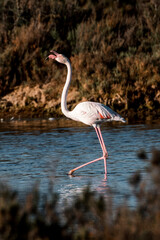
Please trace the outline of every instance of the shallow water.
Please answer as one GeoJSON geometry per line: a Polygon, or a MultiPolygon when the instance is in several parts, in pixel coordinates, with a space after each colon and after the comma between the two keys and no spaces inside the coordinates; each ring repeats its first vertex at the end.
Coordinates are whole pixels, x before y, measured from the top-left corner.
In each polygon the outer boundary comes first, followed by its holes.
{"type": "Polygon", "coordinates": [[[39,183],[40,190],[44,193],[48,191],[49,182],[53,181],[54,190],[58,193],[61,201],[66,200],[69,202],[73,197],[82,192],[82,191],[89,183],[92,190],[101,194],[110,199],[110,192],[112,192],[114,199],[114,205],[123,204],[126,199],[130,207],[134,206],[136,201],[131,193],[132,189],[128,183],[128,179],[135,171],[140,170],[145,175],[148,162],[139,160],[136,153],[141,149],[144,149],[150,158],[151,152],[153,147],[160,148],[160,128],[159,124],[132,124],[112,123],[101,125],[102,133],[109,155],[107,162],[107,172],[108,170],[107,180],[104,179],[104,169],[103,160],[89,165],[77,171],[74,176],[67,175],[69,170],[86,162],[101,157],[102,153],[96,134],[93,128],[68,120],[34,120],[30,121],[9,121],[0,123],[0,180],[6,183],[22,193],[29,192],[35,183],[39,183]]]}

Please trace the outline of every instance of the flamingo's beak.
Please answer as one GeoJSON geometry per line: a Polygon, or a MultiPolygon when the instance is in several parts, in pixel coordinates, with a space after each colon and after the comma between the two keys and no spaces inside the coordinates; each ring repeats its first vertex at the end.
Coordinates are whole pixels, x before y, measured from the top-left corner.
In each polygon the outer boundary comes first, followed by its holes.
{"type": "Polygon", "coordinates": [[[56,56],[58,56],[58,53],[53,50],[49,51],[52,53],[56,56]]]}
{"type": "Polygon", "coordinates": [[[48,55],[48,56],[45,60],[49,59],[47,58],[55,59],[57,58],[58,54],[58,53],[52,50],[50,52],[52,53],[48,55]]]}

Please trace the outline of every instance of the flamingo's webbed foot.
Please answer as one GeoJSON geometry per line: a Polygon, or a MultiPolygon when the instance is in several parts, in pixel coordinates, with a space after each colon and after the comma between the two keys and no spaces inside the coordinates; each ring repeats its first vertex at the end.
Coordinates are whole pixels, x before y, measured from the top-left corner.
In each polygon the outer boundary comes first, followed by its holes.
{"type": "Polygon", "coordinates": [[[74,171],[75,170],[70,170],[68,173],[68,175],[72,175],[74,171]]]}

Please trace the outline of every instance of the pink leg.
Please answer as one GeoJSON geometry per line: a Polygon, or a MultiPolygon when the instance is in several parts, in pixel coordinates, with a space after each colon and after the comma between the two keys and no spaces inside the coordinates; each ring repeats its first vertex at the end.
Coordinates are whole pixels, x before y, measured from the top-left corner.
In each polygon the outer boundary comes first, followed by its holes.
{"type": "Polygon", "coordinates": [[[105,176],[106,179],[107,175],[107,168],[106,159],[108,156],[108,155],[104,142],[101,132],[100,127],[94,127],[98,137],[102,150],[103,154],[103,157],[96,159],[84,164],[79,166],[80,167],[73,168],[75,169],[70,170],[68,174],[71,175],[73,174],[73,172],[85,166],[100,160],[104,159],[105,176]]]}
{"type": "Polygon", "coordinates": [[[104,142],[101,132],[100,127],[95,127],[95,130],[97,134],[102,150],[103,154],[103,157],[104,155],[107,159],[108,155],[107,150],[105,145],[104,142]]]}
{"type": "Polygon", "coordinates": [[[101,157],[105,160],[104,161],[105,175],[107,175],[107,166],[106,159],[108,156],[108,155],[104,142],[101,132],[99,125],[98,127],[95,127],[95,130],[96,132],[101,146],[103,154],[103,157],[101,157]]]}
{"type": "Polygon", "coordinates": [[[96,159],[84,164],[79,166],[80,167],[73,168],[75,169],[70,170],[68,174],[71,175],[73,174],[73,172],[85,166],[100,160],[104,158],[102,157],[97,159],[96,159]]]}

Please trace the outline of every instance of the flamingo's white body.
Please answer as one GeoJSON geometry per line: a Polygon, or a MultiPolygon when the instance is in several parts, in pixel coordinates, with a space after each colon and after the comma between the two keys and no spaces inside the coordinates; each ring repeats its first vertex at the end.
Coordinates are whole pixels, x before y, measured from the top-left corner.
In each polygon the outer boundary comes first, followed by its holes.
{"type": "Polygon", "coordinates": [[[85,166],[91,163],[104,159],[105,177],[107,174],[107,170],[106,159],[108,155],[102,136],[100,128],[100,124],[104,122],[113,121],[118,121],[125,122],[124,118],[123,118],[117,113],[108,107],[100,103],[95,102],[91,102],[89,101],[80,103],[71,111],[70,112],[67,108],[67,96],[68,90],[71,80],[72,74],[72,70],[70,62],[64,55],[56,53],[55,51],[51,51],[51,53],[48,57],[66,65],[67,67],[68,72],[67,73],[67,77],[65,85],[63,89],[61,100],[61,107],[63,114],[67,117],[76,121],[79,121],[84,123],[85,124],[90,125],[94,127],[96,132],[102,149],[103,155],[102,157],[89,162],[82,165],[69,171],[70,176],[74,171],[75,171],[80,168],[85,166]]]}

